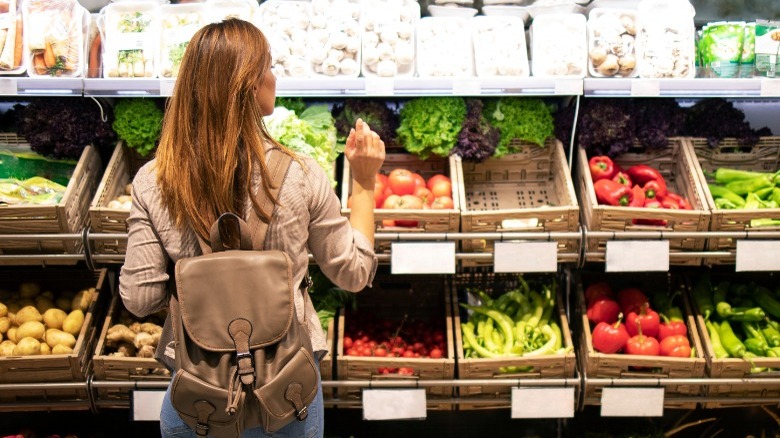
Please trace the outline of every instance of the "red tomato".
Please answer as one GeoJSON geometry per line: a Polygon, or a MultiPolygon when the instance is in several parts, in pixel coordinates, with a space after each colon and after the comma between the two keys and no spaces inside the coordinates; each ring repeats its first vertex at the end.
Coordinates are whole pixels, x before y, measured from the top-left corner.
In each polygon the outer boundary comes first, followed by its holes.
{"type": "Polygon", "coordinates": [[[450,180],[439,179],[432,184],[430,189],[436,198],[447,196],[452,197],[452,185],[450,180]]]}
{"type": "Polygon", "coordinates": [[[352,347],[353,345],[353,341],[351,337],[347,336],[346,335],[343,339],[343,345],[345,349],[348,349],[352,347]]]}
{"type": "Polygon", "coordinates": [[[346,351],[346,355],[351,356],[359,356],[359,350],[355,348],[351,348],[347,350],[346,351]]]}
{"type": "Polygon", "coordinates": [[[414,191],[416,185],[413,173],[405,169],[397,168],[390,173],[388,183],[394,194],[401,195],[411,195],[414,191]]]}
{"type": "Polygon", "coordinates": [[[400,367],[398,370],[398,374],[403,375],[413,376],[414,375],[414,371],[412,368],[406,367],[400,367]]]}
{"type": "Polygon", "coordinates": [[[384,201],[382,207],[384,209],[393,209],[397,208],[397,205],[401,198],[399,195],[392,194],[388,196],[387,196],[384,201]]]}
{"type": "Polygon", "coordinates": [[[383,186],[387,187],[388,185],[388,176],[384,174],[380,173],[377,173],[377,180],[381,180],[383,185],[383,186]]]}
{"type": "Polygon", "coordinates": [[[381,347],[374,349],[373,355],[377,357],[382,357],[387,356],[387,350],[381,347]]]}
{"type": "Polygon", "coordinates": [[[380,208],[382,205],[386,196],[384,191],[388,188],[384,182],[380,178],[376,178],[375,183],[374,192],[375,208],[380,208]]]}
{"type": "Polygon", "coordinates": [[[411,350],[405,350],[402,355],[402,357],[408,358],[412,358],[415,357],[415,353],[411,350]]]}
{"type": "Polygon", "coordinates": [[[442,357],[443,355],[442,350],[441,350],[438,348],[433,348],[429,353],[429,357],[432,358],[437,359],[442,357]]]}
{"type": "Polygon", "coordinates": [[[418,197],[422,199],[425,206],[429,206],[434,202],[435,198],[429,189],[425,187],[421,187],[417,186],[413,195],[418,197]]]}
{"type": "Polygon", "coordinates": [[[396,221],[394,220],[386,219],[382,221],[382,226],[385,227],[395,227],[396,225],[396,221]]]}
{"type": "Polygon", "coordinates": [[[437,196],[431,205],[431,208],[436,209],[454,209],[454,202],[452,198],[448,196],[437,196]]]}
{"type": "Polygon", "coordinates": [[[426,187],[426,182],[424,178],[419,174],[417,173],[413,173],[413,177],[415,181],[415,188],[420,187],[426,187]]]}
{"type": "MultiPolygon", "coordinates": [[[[422,199],[416,196],[412,195],[403,195],[396,203],[394,209],[423,209],[423,203],[422,199]]],[[[397,226],[406,227],[414,227],[418,225],[418,221],[406,220],[397,220],[395,221],[397,226]]]]}
{"type": "Polygon", "coordinates": [[[432,188],[433,184],[440,180],[443,180],[450,181],[450,178],[445,175],[441,174],[435,174],[428,179],[426,183],[426,187],[432,190],[432,188]]]}

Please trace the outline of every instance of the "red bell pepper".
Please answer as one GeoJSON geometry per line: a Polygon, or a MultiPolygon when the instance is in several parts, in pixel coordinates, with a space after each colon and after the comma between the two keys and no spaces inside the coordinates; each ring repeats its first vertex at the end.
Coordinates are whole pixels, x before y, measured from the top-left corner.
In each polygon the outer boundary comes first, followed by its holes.
{"type": "Polygon", "coordinates": [[[634,165],[627,169],[626,172],[634,183],[643,186],[648,182],[653,180],[665,182],[663,177],[659,171],[651,166],[643,165],[634,165]]]}
{"type": "Polygon", "coordinates": [[[617,299],[621,307],[621,309],[624,315],[628,315],[630,312],[639,310],[643,304],[649,302],[648,297],[639,288],[625,288],[617,293],[617,299]]]}
{"type": "Polygon", "coordinates": [[[587,318],[593,323],[605,322],[609,324],[616,322],[620,313],[620,305],[615,301],[607,297],[602,297],[591,303],[587,309],[587,318]]]}
{"type": "Polygon", "coordinates": [[[593,302],[600,298],[605,297],[612,298],[614,295],[612,290],[608,283],[604,282],[598,282],[590,285],[586,288],[585,293],[586,302],[588,306],[593,302]]]}
{"type": "Polygon", "coordinates": [[[667,209],[678,210],[680,209],[680,206],[678,202],[672,199],[667,196],[662,196],[664,197],[659,197],[657,198],[661,204],[663,208],[667,209]]]}
{"type": "Polygon", "coordinates": [[[618,172],[614,174],[611,180],[618,183],[629,187],[633,187],[633,183],[628,175],[628,174],[623,171],[618,171],[618,172]]]}
{"type": "Polygon", "coordinates": [[[667,189],[666,184],[663,179],[659,180],[653,180],[649,181],[642,185],[645,195],[647,199],[654,199],[658,197],[663,197],[667,193],[667,189]]]}
{"type": "Polygon", "coordinates": [[[631,207],[643,207],[646,200],[644,191],[641,186],[636,185],[632,188],[633,198],[629,205],[631,207]]]}
{"type": "Polygon", "coordinates": [[[632,337],[642,332],[647,336],[656,338],[658,335],[660,323],[660,318],[659,314],[650,308],[649,303],[645,302],[640,308],[639,312],[632,311],[628,315],[626,322],[626,326],[627,330],[632,337]]]}
{"type": "Polygon", "coordinates": [[[691,357],[691,351],[692,351],[688,337],[685,335],[674,335],[661,340],[660,345],[659,344],[660,354],[663,356],[678,357],[687,358],[691,357]]]}
{"type": "Polygon", "coordinates": [[[665,315],[661,314],[661,317],[663,321],[659,326],[659,329],[657,338],[661,341],[670,336],[679,335],[687,336],[688,333],[686,324],[682,321],[672,321],[668,319],[665,315]]]}
{"type": "Polygon", "coordinates": [[[679,209],[688,210],[692,210],[693,208],[689,201],[681,195],[669,191],[664,195],[664,199],[670,199],[678,203],[679,209]]]}
{"type": "Polygon", "coordinates": [[[589,168],[591,173],[592,181],[595,182],[602,179],[611,179],[616,170],[613,162],[608,156],[595,156],[590,158],[589,163],[589,168]]]}
{"type": "MultiPolygon", "coordinates": [[[[646,219],[643,218],[639,219],[634,219],[633,224],[644,225],[663,226],[667,225],[667,221],[662,219],[646,219]]],[[[648,208],[663,209],[663,206],[659,200],[649,198],[645,200],[644,208],[648,208]]]]}
{"type": "Polygon", "coordinates": [[[619,315],[618,321],[612,325],[605,322],[601,322],[597,324],[592,333],[592,342],[594,349],[600,352],[608,354],[616,353],[623,349],[629,339],[629,335],[624,326],[620,320],[623,315],[619,315]]]}
{"type": "Polygon", "coordinates": [[[638,355],[645,355],[656,356],[660,354],[660,345],[657,339],[642,333],[642,328],[640,327],[639,333],[628,340],[625,347],[625,351],[627,354],[638,355]]]}
{"type": "Polygon", "coordinates": [[[633,199],[633,193],[631,188],[617,183],[608,179],[602,179],[594,182],[594,187],[598,202],[603,205],[620,206],[628,206],[633,199]]]}

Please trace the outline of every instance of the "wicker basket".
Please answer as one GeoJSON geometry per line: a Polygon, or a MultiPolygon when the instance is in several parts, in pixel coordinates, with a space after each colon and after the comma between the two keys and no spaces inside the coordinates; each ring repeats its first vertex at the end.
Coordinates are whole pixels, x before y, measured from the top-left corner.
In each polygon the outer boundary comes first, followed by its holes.
{"type": "MultiPolygon", "coordinates": [[[[83,151],[60,202],[53,205],[0,205],[0,234],[69,234],[81,232],[88,222],[88,214],[89,204],[95,192],[101,170],[100,154],[91,146],[87,146],[83,151]]],[[[82,251],[82,243],[74,240],[28,240],[22,241],[0,240],[0,254],[56,254],[60,253],[77,254],[82,251]]],[[[46,264],[75,264],[75,261],[46,260],[46,264]]],[[[3,260],[0,264],[11,264],[30,263],[3,260]]]]}
{"type": "MultiPolygon", "coordinates": [[[[678,303],[683,311],[691,346],[695,351],[695,357],[689,358],[600,353],[593,348],[591,332],[593,328],[587,318],[584,290],[589,284],[606,279],[616,293],[624,287],[637,287],[649,296],[658,291],[669,293],[681,287],[682,279],[668,274],[650,274],[646,275],[628,274],[611,274],[607,278],[604,273],[596,274],[581,273],[577,281],[576,302],[578,311],[580,338],[578,355],[588,378],[619,378],[623,377],[656,379],[661,378],[700,378],[705,376],[705,361],[701,342],[693,314],[686,294],[681,294],[682,302],[678,303]]],[[[698,385],[673,385],[665,387],[665,396],[697,397],[703,389],[698,385]]],[[[590,384],[585,379],[585,405],[599,405],[602,388],[590,384]]],[[[664,403],[665,408],[693,409],[697,406],[697,402],[675,401],[666,399],[664,403]]]]}
{"type": "MultiPolygon", "coordinates": [[[[444,276],[407,275],[388,275],[375,278],[373,288],[356,295],[358,312],[372,312],[375,316],[396,319],[400,325],[405,315],[411,320],[422,320],[439,317],[445,325],[446,351],[441,359],[423,358],[349,356],[344,354],[344,336],[350,313],[342,309],[339,313],[337,328],[338,334],[336,352],[336,374],[339,380],[377,380],[381,379],[420,380],[436,380],[453,379],[455,375],[455,355],[452,330],[453,319],[450,292],[444,276]],[[414,370],[414,376],[394,374],[382,374],[377,370],[381,367],[395,368],[408,367],[414,370]]],[[[427,387],[428,409],[439,410],[452,410],[452,404],[448,402],[437,403],[435,398],[451,398],[453,394],[452,386],[443,387],[427,387]]],[[[337,398],[355,403],[345,405],[351,407],[361,407],[361,390],[350,388],[337,390],[337,398]]]]}
{"type": "MultiPolygon", "coordinates": [[[[579,209],[563,147],[560,141],[551,139],[542,147],[524,142],[516,146],[519,152],[496,159],[490,159],[482,163],[462,162],[460,184],[461,232],[492,232],[505,231],[558,232],[577,231],[579,227],[579,209]]],[[[492,252],[493,242],[473,239],[462,241],[463,250],[469,252],[492,252]]],[[[579,240],[574,239],[558,241],[558,253],[579,253],[579,240]]],[[[464,261],[464,266],[476,265],[480,263],[464,261]]]]}
{"type": "MultiPolygon", "coordinates": [[[[599,205],[596,196],[588,164],[588,158],[584,149],[580,147],[577,154],[576,184],[580,196],[583,219],[589,231],[664,231],[664,236],[670,243],[670,252],[699,251],[705,248],[706,238],[680,238],[674,236],[674,232],[692,232],[708,230],[710,218],[709,208],[696,166],[689,154],[685,152],[686,142],[681,138],[671,138],[668,148],[644,153],[626,153],[616,159],[615,163],[625,168],[638,164],[646,164],[659,170],[664,177],[669,188],[689,200],[694,210],[649,209],[645,208],[599,205]],[[667,226],[634,225],[633,220],[637,218],[667,220],[667,226]]],[[[585,261],[603,262],[607,239],[587,239],[585,261]],[[588,256],[588,253],[599,255],[588,256]]],[[[702,264],[702,257],[672,258],[671,264],[697,266],[702,264]]]]}
{"type": "MultiPolygon", "coordinates": [[[[320,373],[322,381],[330,381],[335,380],[335,364],[333,359],[334,355],[332,352],[335,347],[336,342],[335,337],[337,332],[336,327],[338,319],[338,311],[337,313],[328,325],[326,333],[326,341],[329,350],[320,362],[320,373]]],[[[335,388],[323,388],[323,398],[325,402],[332,400],[335,394],[335,388]]]]}
{"type": "MultiPolygon", "coordinates": [[[[765,218],[780,220],[780,208],[755,210],[725,210],[717,208],[708,186],[711,179],[706,177],[704,172],[711,173],[721,167],[737,169],[772,173],[780,169],[780,136],[775,137],[762,137],[758,144],[748,149],[739,146],[736,139],[730,138],[722,140],[716,148],[710,148],[705,138],[687,138],[688,148],[698,166],[697,171],[711,214],[710,231],[780,231],[780,226],[772,226],[753,228],[750,224],[751,220],[765,218]],[[736,150],[741,152],[732,152],[736,150]]],[[[712,251],[736,251],[736,239],[726,238],[710,238],[707,242],[707,248],[712,251]]],[[[709,264],[734,264],[735,256],[720,258],[709,258],[705,261],[709,264]]]]}
{"type": "MultiPolygon", "coordinates": [[[[454,205],[453,209],[431,209],[409,210],[376,209],[374,213],[377,232],[427,232],[434,233],[455,232],[459,231],[460,221],[460,196],[458,192],[460,185],[458,168],[460,161],[459,157],[439,158],[432,157],[427,160],[422,160],[414,155],[406,154],[387,154],[380,172],[387,174],[394,169],[403,168],[418,173],[426,179],[436,174],[445,174],[451,179],[452,187],[452,197],[454,205]],[[382,224],[384,220],[400,220],[418,221],[418,225],[414,227],[386,227],[382,224]]],[[[349,217],[350,209],[346,206],[351,192],[352,177],[348,160],[345,159],[341,184],[341,195],[342,215],[349,217]]],[[[377,242],[376,247],[378,252],[389,252],[390,242],[377,242]]]]}
{"type": "MultiPolygon", "coordinates": [[[[76,336],[76,342],[72,353],[56,355],[0,357],[0,383],[85,382],[89,370],[90,358],[96,338],[96,320],[101,312],[102,303],[108,295],[106,269],[92,272],[81,269],[65,269],[45,268],[47,269],[5,271],[0,277],[0,289],[11,291],[18,290],[20,283],[33,282],[41,286],[42,291],[50,290],[56,294],[64,292],[77,292],[84,289],[95,287],[96,291],[88,308],[80,331],[76,336]]],[[[89,409],[88,396],[86,386],[82,389],[47,389],[31,388],[6,390],[0,391],[0,405],[7,403],[42,403],[46,400],[52,401],[67,400],[84,402],[68,406],[78,409],[89,409]]]]}
{"type": "MultiPolygon", "coordinates": [[[[457,356],[458,379],[543,378],[547,379],[573,377],[576,369],[576,361],[568,318],[565,313],[563,295],[558,281],[559,287],[557,294],[557,315],[563,338],[562,345],[570,350],[566,353],[535,357],[497,358],[464,358],[464,354],[461,325],[461,312],[454,310],[454,333],[457,356]],[[529,372],[511,374],[501,373],[499,368],[508,366],[533,367],[529,372]]],[[[455,285],[457,298],[454,303],[457,309],[461,307],[457,304],[466,297],[466,287],[477,287],[493,297],[519,286],[516,276],[505,274],[479,273],[465,273],[457,276],[455,285]]],[[[507,408],[511,406],[510,397],[511,387],[481,386],[459,386],[460,399],[459,410],[507,408]],[[469,403],[469,399],[479,399],[481,403],[469,403]],[[495,403],[487,404],[483,401],[495,399],[495,403]]]]}

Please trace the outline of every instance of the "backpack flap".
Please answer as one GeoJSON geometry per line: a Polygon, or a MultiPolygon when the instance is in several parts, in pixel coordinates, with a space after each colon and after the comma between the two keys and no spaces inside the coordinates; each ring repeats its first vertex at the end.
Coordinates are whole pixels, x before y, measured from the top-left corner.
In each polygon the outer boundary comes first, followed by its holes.
{"type": "Polygon", "coordinates": [[[290,258],[283,252],[275,250],[263,251],[229,250],[182,260],[176,264],[176,278],[178,297],[183,326],[194,343],[207,351],[220,352],[235,351],[236,345],[228,329],[232,321],[242,317],[252,324],[249,342],[250,349],[263,347],[279,341],[287,331],[292,322],[294,307],[294,290],[290,258]]]}

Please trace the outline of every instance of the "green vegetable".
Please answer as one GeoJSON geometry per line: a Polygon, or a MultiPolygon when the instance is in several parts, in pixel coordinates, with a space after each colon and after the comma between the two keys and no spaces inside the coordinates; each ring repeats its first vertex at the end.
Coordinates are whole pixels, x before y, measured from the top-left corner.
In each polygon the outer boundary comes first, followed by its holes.
{"type": "Polygon", "coordinates": [[[451,151],[455,145],[467,112],[467,107],[464,99],[459,97],[421,97],[409,101],[400,109],[400,125],[397,131],[399,141],[407,151],[426,160],[431,154],[443,157],[449,156],[451,151]]]}
{"type": "Polygon", "coordinates": [[[713,352],[718,359],[723,358],[729,357],[729,353],[723,346],[720,335],[718,327],[713,321],[706,320],[705,324],[708,330],[711,341],[713,348],[713,352]]]}
{"type": "Polygon", "coordinates": [[[746,180],[737,180],[727,183],[725,187],[737,195],[745,195],[752,194],[761,189],[774,186],[774,182],[771,176],[764,176],[746,180]]]}
{"type": "Polygon", "coordinates": [[[764,177],[770,177],[774,174],[769,173],[741,170],[722,167],[715,170],[715,181],[717,184],[724,185],[733,181],[748,180],[764,177]]]}
{"type": "Polygon", "coordinates": [[[115,119],[112,125],[120,139],[124,140],[127,145],[142,156],[146,156],[155,149],[160,133],[162,125],[163,112],[153,100],[140,98],[119,99],[114,109],[115,119]]]}
{"type": "Polygon", "coordinates": [[[744,344],[748,352],[756,354],[760,356],[764,356],[769,348],[766,341],[755,338],[747,338],[744,340],[744,344]]]}
{"type": "Polygon", "coordinates": [[[722,321],[719,327],[720,338],[723,346],[731,357],[739,358],[743,357],[746,351],[746,347],[745,346],[734,333],[729,321],[722,321]]]}
{"type": "Polygon", "coordinates": [[[770,291],[766,288],[762,286],[758,286],[754,294],[754,298],[757,304],[761,306],[764,311],[776,318],[780,318],[780,301],[775,300],[772,296],[770,291]]]}
{"type": "Polygon", "coordinates": [[[485,104],[483,112],[490,123],[501,130],[500,140],[495,152],[494,156],[499,157],[517,150],[511,146],[514,140],[526,141],[543,147],[546,139],[553,136],[554,130],[553,117],[547,106],[541,99],[517,97],[504,97],[488,100],[485,104]]]}
{"type": "Polygon", "coordinates": [[[762,328],[762,333],[770,346],[776,347],[780,347],[780,332],[774,327],[770,324],[768,324],[762,328]]]}
{"type": "Polygon", "coordinates": [[[712,298],[710,278],[709,275],[705,275],[701,276],[694,286],[693,291],[693,297],[699,312],[703,315],[705,320],[708,320],[711,314],[716,311],[712,298]]]}
{"type": "Polygon", "coordinates": [[[710,184],[709,189],[714,199],[715,197],[716,203],[720,199],[724,199],[728,201],[737,207],[742,207],[745,205],[745,201],[743,198],[727,188],[726,187],[710,184]]]}

